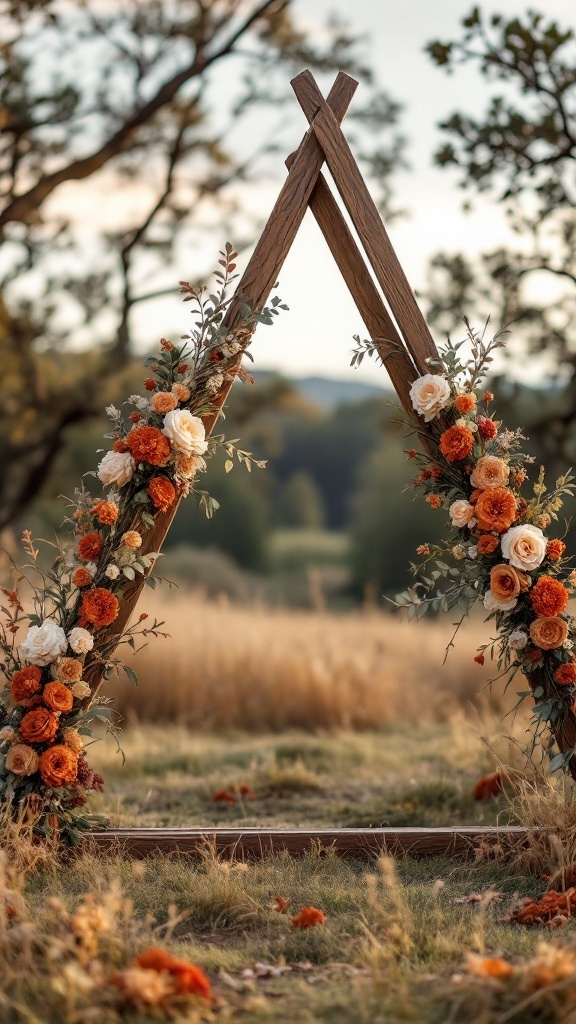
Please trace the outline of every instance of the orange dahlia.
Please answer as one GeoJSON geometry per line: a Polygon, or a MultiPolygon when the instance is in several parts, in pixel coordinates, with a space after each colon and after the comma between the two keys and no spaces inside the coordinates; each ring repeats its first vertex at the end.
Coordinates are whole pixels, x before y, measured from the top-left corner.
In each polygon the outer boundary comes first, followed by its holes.
{"type": "Polygon", "coordinates": [[[119,611],[119,604],[117,599],[107,588],[94,588],[88,591],[84,592],[80,612],[81,621],[85,624],[89,623],[97,627],[109,625],[117,618],[119,611]]]}
{"type": "Polygon", "coordinates": [[[170,454],[170,445],[168,440],[157,427],[145,426],[132,430],[128,436],[126,442],[134,459],[157,466],[164,466],[168,461],[170,454]]]}
{"type": "Polygon", "coordinates": [[[102,540],[99,532],[91,532],[84,535],[80,540],[78,546],[78,557],[85,562],[93,562],[98,560],[102,550],[102,540]]]}
{"type": "Polygon", "coordinates": [[[119,453],[128,453],[129,449],[124,439],[119,439],[114,442],[113,447],[113,451],[119,453]]]}
{"type": "Polygon", "coordinates": [[[56,744],[42,753],[39,765],[41,777],[46,785],[52,787],[60,787],[75,781],[78,773],[78,755],[69,747],[62,744],[56,744]]]}
{"type": "Polygon", "coordinates": [[[562,540],[556,539],[552,539],[548,541],[546,548],[546,553],[549,559],[555,561],[561,558],[566,549],[566,545],[562,540]]]}
{"type": "Polygon", "coordinates": [[[490,534],[485,534],[479,538],[477,546],[479,553],[487,555],[493,553],[499,545],[499,539],[490,534]]]}
{"type": "Polygon", "coordinates": [[[325,923],[325,915],[322,911],[310,906],[306,906],[301,909],[296,916],[291,919],[291,926],[298,928],[305,929],[320,925],[325,923]]]}
{"type": "Polygon", "coordinates": [[[45,686],[43,692],[43,700],[47,707],[53,711],[65,713],[71,710],[73,705],[73,696],[71,692],[65,685],[58,681],[54,681],[45,686]]]}
{"type": "Polygon", "coordinates": [[[24,740],[30,743],[40,743],[49,742],[53,740],[58,730],[59,723],[57,718],[47,708],[39,707],[27,713],[23,718],[20,725],[20,732],[24,740]]]}
{"type": "Polygon", "coordinates": [[[476,396],[472,393],[468,392],[457,396],[454,403],[458,411],[462,414],[466,414],[472,411],[476,407],[477,403],[476,396]]]}
{"type": "Polygon", "coordinates": [[[12,698],[15,703],[23,703],[40,691],[41,669],[37,666],[27,666],[15,672],[10,685],[12,698]]]}
{"type": "Polygon", "coordinates": [[[530,598],[534,612],[539,616],[551,617],[559,615],[566,607],[569,597],[568,591],[559,580],[544,574],[531,589],[530,598]]]}
{"type": "Polygon", "coordinates": [[[508,488],[500,487],[493,487],[481,492],[477,500],[475,508],[478,525],[481,530],[492,531],[503,533],[509,528],[516,518],[517,513],[515,496],[508,488]]]}
{"type": "Polygon", "coordinates": [[[92,508],[92,513],[97,519],[99,523],[106,525],[113,525],[117,520],[119,512],[118,506],[114,502],[102,500],[96,503],[92,508]]]}
{"type": "Polygon", "coordinates": [[[134,963],[139,967],[146,970],[164,971],[171,975],[177,991],[181,994],[188,993],[197,995],[207,999],[211,999],[211,983],[202,970],[193,964],[175,957],[158,948],[149,948],[136,957],[134,963]]]}
{"type": "Polygon", "coordinates": [[[560,665],[556,670],[554,674],[554,677],[557,683],[561,685],[569,685],[576,682],[576,664],[573,662],[560,665]]]}
{"type": "Polygon", "coordinates": [[[92,575],[87,569],[81,566],[74,570],[72,577],[72,582],[76,587],[81,588],[89,585],[92,581],[92,575]]]}
{"type": "Polygon", "coordinates": [[[472,453],[474,446],[474,437],[470,430],[466,427],[452,426],[443,433],[440,438],[440,448],[442,453],[448,461],[452,462],[466,458],[472,453]]]}
{"type": "Polygon", "coordinates": [[[164,512],[170,508],[176,499],[176,491],[171,481],[164,477],[155,477],[149,483],[147,489],[149,495],[155,507],[164,512]]]}

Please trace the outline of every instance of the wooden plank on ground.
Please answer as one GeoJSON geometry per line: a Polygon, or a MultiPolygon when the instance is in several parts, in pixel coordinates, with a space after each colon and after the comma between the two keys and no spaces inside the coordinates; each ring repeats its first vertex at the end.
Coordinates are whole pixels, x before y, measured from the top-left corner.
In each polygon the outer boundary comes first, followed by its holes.
{"type": "Polygon", "coordinates": [[[211,846],[218,855],[257,859],[284,851],[295,857],[314,850],[333,850],[340,856],[370,859],[384,852],[400,856],[422,857],[426,856],[465,857],[472,855],[481,847],[501,846],[507,849],[523,844],[529,834],[523,827],[495,827],[465,826],[437,828],[302,829],[206,828],[121,828],[92,833],[86,840],[86,845],[104,853],[120,852],[135,858],[143,858],[160,853],[197,856],[211,846]]]}

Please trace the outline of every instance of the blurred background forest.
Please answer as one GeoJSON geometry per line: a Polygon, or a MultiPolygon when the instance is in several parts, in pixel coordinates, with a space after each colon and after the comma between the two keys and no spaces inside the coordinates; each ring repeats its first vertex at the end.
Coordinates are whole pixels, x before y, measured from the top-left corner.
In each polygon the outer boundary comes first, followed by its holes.
{"type": "MultiPolygon", "coordinates": [[[[142,356],[157,344],[154,309],[168,297],[173,304],[171,324],[179,322],[177,279],[190,275],[191,262],[201,280],[226,237],[248,252],[268,212],[255,199],[277,192],[279,168],[302,131],[288,79],[309,66],[325,87],[340,68],[362,81],[345,129],[387,222],[395,224],[402,202],[396,175],[408,169],[412,140],[404,135],[402,106],[352,20],[318,19],[292,0],[179,0],[125,0],[111,5],[101,0],[5,0],[0,5],[0,202],[0,530],[9,551],[24,526],[47,538],[62,522],[61,494],[69,494],[94,463],[106,428],[102,407],[142,388],[142,356]]],[[[574,461],[576,449],[576,179],[576,48],[567,4],[564,24],[547,11],[526,13],[474,8],[462,20],[460,5],[446,1],[454,16],[452,38],[428,39],[424,58],[437,75],[452,75],[455,109],[436,112],[438,145],[428,159],[462,186],[464,202],[498,205],[509,227],[509,244],[480,252],[471,237],[463,237],[462,251],[443,251],[439,240],[417,293],[437,339],[459,336],[462,312],[480,326],[490,314],[490,330],[511,325],[509,359],[495,367],[496,416],[530,434],[532,452],[552,473],[574,461]],[[470,110],[458,76],[472,70],[480,83],[470,110]],[[525,374],[530,361],[543,372],[525,374]]],[[[444,519],[403,489],[413,475],[402,451],[413,443],[395,423],[395,401],[382,368],[380,384],[344,375],[341,379],[257,370],[255,387],[235,386],[222,429],[269,463],[265,471],[225,473],[223,465],[211,465],[207,486],[222,507],[209,523],[189,501],[182,507],[168,537],[161,574],[207,595],[296,607],[341,609],[377,604],[403,587],[416,546],[440,536],[444,519]]],[[[299,332],[297,307],[288,330],[299,332]]],[[[303,292],[318,286],[303,279],[303,292]]]]}

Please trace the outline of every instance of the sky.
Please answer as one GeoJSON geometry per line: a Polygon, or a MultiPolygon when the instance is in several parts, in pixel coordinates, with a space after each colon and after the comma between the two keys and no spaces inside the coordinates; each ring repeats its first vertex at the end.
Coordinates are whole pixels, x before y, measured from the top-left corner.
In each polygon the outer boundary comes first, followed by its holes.
{"type": "MultiPolygon", "coordinates": [[[[439,249],[451,251],[465,250],[470,256],[512,240],[502,211],[490,197],[476,201],[473,214],[462,212],[463,193],[458,187],[458,174],[434,167],[432,156],[442,137],[436,123],[457,108],[478,114],[486,107],[491,87],[472,68],[461,68],[452,76],[432,64],[423,49],[432,38],[449,39],[458,37],[460,20],[473,6],[468,0],[355,0],[353,6],[343,0],[296,0],[296,9],[313,34],[331,11],[337,12],[356,32],[368,35],[367,53],[383,87],[404,106],[400,129],[408,138],[407,156],[411,169],[398,172],[394,179],[396,203],[409,213],[388,226],[389,234],[412,288],[417,292],[425,286],[427,260],[439,249]]],[[[360,371],[349,368],[353,334],[366,335],[365,328],[312,216],[308,213],[279,277],[278,293],[290,308],[273,328],[259,328],[252,349],[258,368],[278,370],[293,376],[319,375],[384,383],[387,375],[381,367],[365,363],[360,371]]],[[[138,335],[179,322],[172,298],[137,309],[135,323],[138,335]]],[[[562,26],[576,23],[574,0],[547,0],[539,5],[549,17],[557,17],[562,26]]],[[[272,207],[283,178],[283,165],[279,158],[278,179],[258,187],[258,208],[264,218],[272,207]]],[[[527,5],[511,0],[482,3],[483,12],[502,10],[508,15],[525,13],[527,5]]],[[[305,121],[300,132],[295,121],[294,147],[299,143],[305,121]]]]}

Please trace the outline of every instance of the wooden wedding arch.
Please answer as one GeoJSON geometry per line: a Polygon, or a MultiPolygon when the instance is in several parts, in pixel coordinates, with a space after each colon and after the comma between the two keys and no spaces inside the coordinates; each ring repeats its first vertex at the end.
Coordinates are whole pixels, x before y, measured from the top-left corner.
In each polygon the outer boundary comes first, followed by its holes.
{"type": "MultiPolygon", "coordinates": [[[[340,126],[359,83],[341,71],[325,100],[309,70],[302,72],[290,84],[310,126],[296,151],[285,161],[289,172],[267,223],[239,283],[225,320],[231,329],[239,322],[242,302],[249,299],[257,309],[265,305],[308,208],[312,211],[403,406],[410,412],[409,389],[414,379],[429,371],[426,359],[437,356],[437,348],[391,243],[383,223],[340,126]],[[361,251],[321,171],[326,162],[380,289],[376,285],[361,251]]],[[[282,849],[297,855],[314,847],[334,848],[339,854],[370,857],[382,850],[404,854],[461,856],[483,844],[502,841],[522,842],[526,834],[523,828],[451,827],[434,829],[388,828],[315,830],[150,828],[116,829],[92,833],[88,841],[102,850],[117,850],[119,843],[125,852],[140,857],[160,851],[194,855],[207,841],[213,843],[218,853],[259,856],[282,849]]],[[[144,583],[143,578],[124,591],[119,617],[108,629],[106,640],[111,651],[133,612],[144,583]]],[[[155,524],[144,536],[143,553],[160,550],[177,509],[177,503],[167,512],[156,515],[155,524]]],[[[557,739],[561,750],[571,749],[576,742],[576,719],[572,714],[557,739]]],[[[224,385],[217,396],[217,411],[205,418],[206,434],[211,434],[232,384],[224,385]]],[[[102,666],[95,662],[85,674],[95,694],[102,682],[102,666]]]]}

